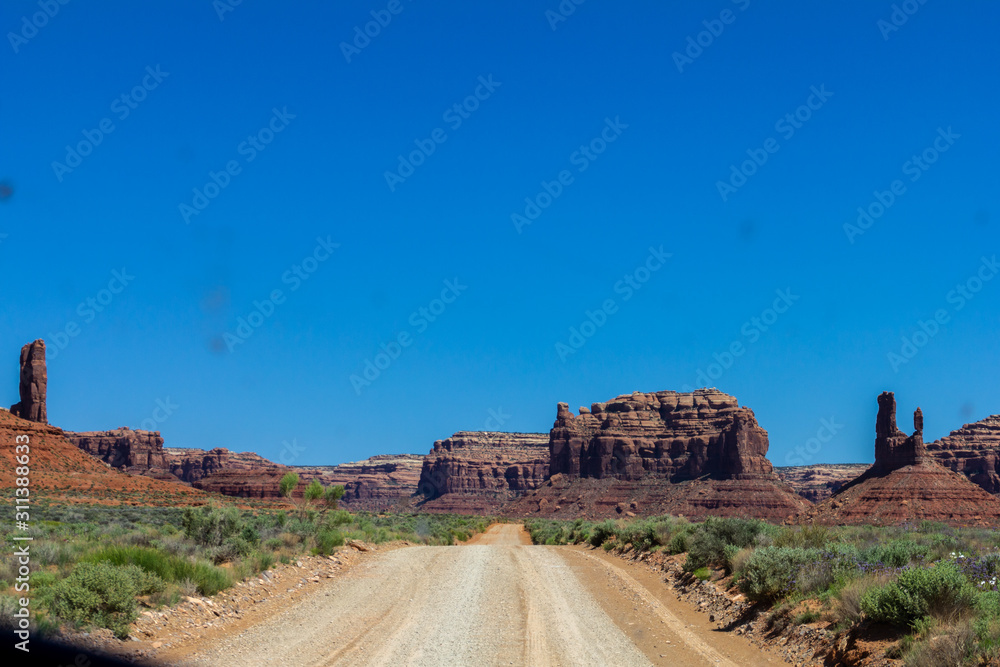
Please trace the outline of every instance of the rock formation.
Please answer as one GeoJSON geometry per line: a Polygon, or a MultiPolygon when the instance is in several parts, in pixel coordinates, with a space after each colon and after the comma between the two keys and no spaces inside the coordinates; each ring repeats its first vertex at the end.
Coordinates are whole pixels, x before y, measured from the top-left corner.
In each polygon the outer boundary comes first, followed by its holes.
{"type": "Polygon", "coordinates": [[[636,515],[675,514],[698,520],[710,516],[751,516],[779,521],[804,509],[809,504],[778,478],[766,457],[769,438],[748,407],[740,407],[736,399],[712,388],[686,393],[668,391],[623,395],[605,403],[596,403],[574,416],[565,403],[558,404],[556,421],[550,435],[550,479],[541,487],[514,501],[505,511],[517,516],[543,515],[558,518],[599,518],[636,515]]]}
{"type": "Polygon", "coordinates": [[[74,503],[131,504],[174,506],[205,503],[209,498],[202,492],[175,482],[166,482],[117,470],[85,452],[66,439],[64,432],[55,427],[19,418],[5,410],[0,409],[0,465],[11,472],[4,477],[1,487],[13,494],[16,445],[23,444],[26,436],[30,450],[31,476],[31,495],[35,501],[45,498],[59,505],[70,506],[74,503]]]}
{"type": "Polygon", "coordinates": [[[162,472],[167,472],[166,460],[163,447],[164,441],[159,432],[132,430],[127,427],[121,427],[117,430],[98,432],[65,432],[67,439],[84,451],[116,468],[142,474],[152,469],[157,469],[162,472]]]}
{"type": "Polygon", "coordinates": [[[435,442],[432,451],[425,457],[420,476],[418,493],[428,500],[421,506],[428,511],[441,511],[462,513],[495,511],[499,502],[514,498],[529,490],[537,488],[545,481],[549,467],[549,435],[539,433],[466,432],[456,432],[449,438],[435,442]]]}
{"type": "Polygon", "coordinates": [[[558,405],[556,422],[550,434],[550,474],[598,478],[639,479],[650,473],[676,482],[708,475],[718,479],[744,479],[771,478],[774,470],[766,457],[768,443],[767,432],[759,426],[751,409],[739,406],[735,398],[714,389],[702,389],[691,393],[667,391],[646,394],[637,392],[617,397],[606,403],[596,403],[578,416],[572,414],[564,402],[558,405]]]}
{"type": "Polygon", "coordinates": [[[817,503],[826,499],[838,491],[847,483],[855,479],[869,468],[869,464],[815,464],[804,466],[780,467],[775,469],[780,479],[790,486],[795,492],[810,502],[817,503]]]}
{"type": "Polygon", "coordinates": [[[409,454],[395,455],[378,455],[361,461],[331,466],[301,466],[292,468],[305,482],[317,478],[326,486],[341,485],[345,487],[345,494],[341,501],[347,508],[367,510],[381,510],[408,504],[417,492],[424,456],[409,454]]]}
{"type": "Polygon", "coordinates": [[[25,420],[46,424],[47,420],[46,395],[47,387],[47,373],[45,355],[45,342],[40,339],[22,347],[20,358],[20,370],[19,393],[20,401],[11,407],[10,413],[25,420]]]}
{"type": "Polygon", "coordinates": [[[288,468],[270,461],[252,452],[236,453],[224,448],[214,448],[210,450],[187,448],[164,448],[166,466],[173,475],[182,481],[193,484],[208,477],[221,472],[232,473],[252,473],[279,470],[287,472],[288,468]]]}
{"type": "Polygon", "coordinates": [[[986,491],[993,494],[1000,494],[1000,415],[993,415],[981,421],[966,425],[943,438],[927,445],[928,453],[938,462],[956,472],[963,474],[986,491]]]}
{"type": "Polygon", "coordinates": [[[875,465],[880,471],[889,472],[904,466],[919,464],[927,460],[927,451],[922,438],[923,416],[921,409],[917,408],[914,414],[914,433],[908,436],[896,427],[896,401],[892,392],[883,392],[878,398],[879,409],[876,420],[875,465]]]}
{"type": "Polygon", "coordinates": [[[964,476],[947,469],[929,456],[922,439],[923,414],[918,408],[914,415],[914,433],[908,436],[896,427],[895,415],[896,405],[893,394],[887,392],[878,397],[879,410],[876,422],[875,463],[861,476],[844,486],[830,498],[794,518],[794,522],[832,524],[865,524],[882,525],[918,522],[924,520],[942,521],[955,525],[994,525],[1000,518],[1000,501],[971,482],[964,476]]]}

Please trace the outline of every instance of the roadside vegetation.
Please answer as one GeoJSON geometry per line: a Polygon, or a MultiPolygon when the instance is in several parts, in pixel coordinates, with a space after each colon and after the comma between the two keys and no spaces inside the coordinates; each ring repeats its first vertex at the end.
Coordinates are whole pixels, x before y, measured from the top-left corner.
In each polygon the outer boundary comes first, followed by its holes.
{"type": "MultiPolygon", "coordinates": [[[[401,540],[432,545],[450,545],[483,531],[490,522],[485,518],[449,515],[352,513],[336,507],[341,491],[322,490],[318,496],[314,490],[308,495],[319,503],[300,502],[288,511],[274,510],[245,511],[228,504],[215,504],[194,508],[180,508],[36,505],[30,530],[17,534],[33,536],[31,547],[30,605],[38,634],[51,634],[63,626],[78,628],[107,628],[123,639],[142,609],[175,604],[187,596],[213,595],[255,574],[307,554],[329,555],[353,539],[375,544],[401,540]]],[[[26,595],[14,589],[19,569],[13,554],[0,555],[0,625],[12,626],[17,597],[26,595]]],[[[12,543],[12,528],[0,530],[4,542],[12,543]]]]}
{"type": "Polygon", "coordinates": [[[584,521],[529,520],[525,523],[535,544],[583,544],[621,552],[661,552],[682,557],[683,569],[699,579],[714,579],[743,593],[747,598],[768,610],[770,626],[779,630],[793,623],[824,623],[832,630],[857,629],[864,625],[884,624],[896,627],[903,636],[893,653],[910,667],[993,664],[1000,656],[1000,532],[987,529],[959,529],[932,522],[896,527],[872,527],[775,526],[759,520],[710,518],[701,524],[664,516],[629,520],[584,521]]]}

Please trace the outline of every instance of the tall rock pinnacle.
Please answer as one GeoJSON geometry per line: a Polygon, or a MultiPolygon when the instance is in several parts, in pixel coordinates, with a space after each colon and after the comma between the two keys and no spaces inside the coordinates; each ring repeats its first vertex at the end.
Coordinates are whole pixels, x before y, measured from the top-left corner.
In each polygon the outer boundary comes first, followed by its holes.
{"type": "Polygon", "coordinates": [[[16,416],[33,422],[47,423],[46,397],[47,383],[47,374],[45,356],[45,342],[40,339],[22,347],[20,358],[20,375],[19,390],[20,402],[11,407],[10,412],[16,416]]]}

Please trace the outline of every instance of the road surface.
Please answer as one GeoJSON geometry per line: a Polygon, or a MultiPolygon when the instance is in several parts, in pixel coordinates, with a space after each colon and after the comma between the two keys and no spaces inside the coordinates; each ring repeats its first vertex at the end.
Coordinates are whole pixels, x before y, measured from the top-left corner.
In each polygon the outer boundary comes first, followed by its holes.
{"type": "Polygon", "coordinates": [[[681,603],[667,595],[666,585],[639,581],[644,575],[625,563],[578,548],[532,546],[521,525],[496,525],[464,546],[403,548],[379,554],[328,584],[308,598],[263,622],[205,646],[198,646],[183,662],[190,665],[287,665],[306,666],[355,665],[553,665],[710,665],[724,667],[775,662],[736,638],[716,632],[681,603]]]}

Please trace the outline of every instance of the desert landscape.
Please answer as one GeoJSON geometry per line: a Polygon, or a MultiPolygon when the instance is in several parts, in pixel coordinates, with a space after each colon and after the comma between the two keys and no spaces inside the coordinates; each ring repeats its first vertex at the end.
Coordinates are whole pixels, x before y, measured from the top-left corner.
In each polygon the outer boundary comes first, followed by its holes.
{"type": "Polygon", "coordinates": [[[1000,667],[1000,262],[997,258],[1000,2],[983,0],[597,2],[580,0],[503,3],[407,0],[147,0],[140,2],[0,1],[5,102],[0,105],[0,481],[7,508],[0,521],[0,666],[617,667],[1000,667]]]}
{"type": "MultiPolygon", "coordinates": [[[[894,394],[878,395],[873,464],[772,467],[767,433],[750,410],[717,389],[626,394],[573,411],[559,402],[550,433],[460,432],[434,443],[427,454],[379,455],[353,464],[287,467],[248,452],[167,448],[160,433],[121,427],[112,431],[69,432],[48,424],[46,342],[37,339],[20,351],[19,402],[0,414],[3,460],[14,470],[20,462],[18,443],[30,442],[34,516],[43,520],[31,530],[38,604],[32,626],[48,651],[85,651],[97,661],[149,664],[242,664],[267,654],[269,664],[502,664],[801,664],[890,665],[902,657],[909,627],[944,603],[987,620],[1000,599],[994,531],[1000,517],[996,469],[1000,416],[962,426],[937,442],[923,443],[923,412],[916,408],[912,435],[898,429],[894,394]]],[[[936,661],[975,649],[975,638],[935,633],[922,651],[936,661]]],[[[17,562],[5,555],[4,622],[17,629],[17,562]]]]}

